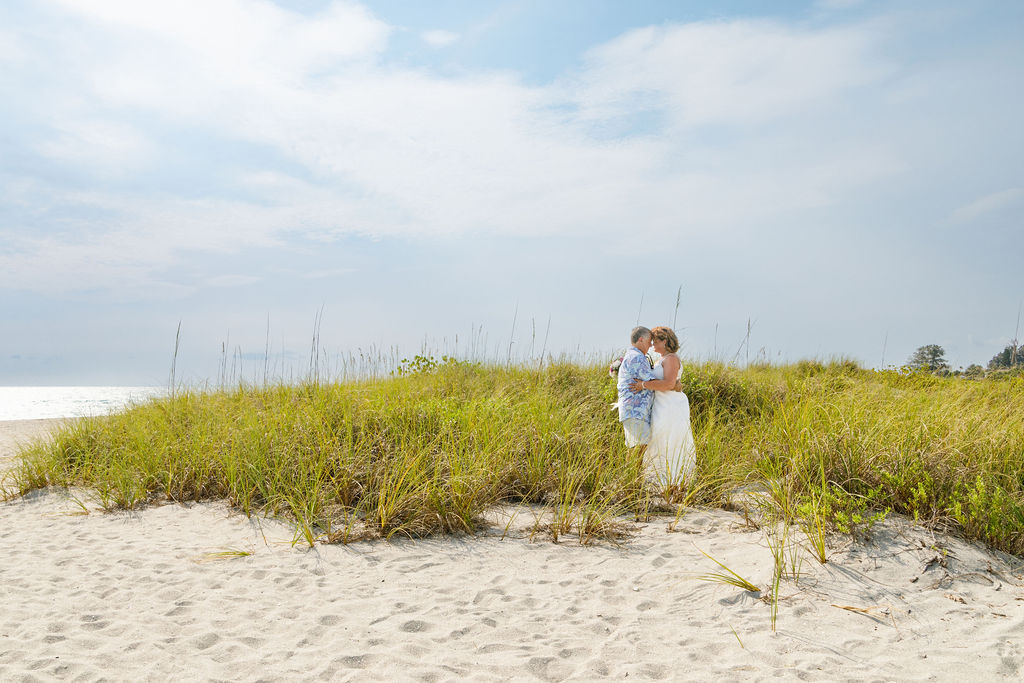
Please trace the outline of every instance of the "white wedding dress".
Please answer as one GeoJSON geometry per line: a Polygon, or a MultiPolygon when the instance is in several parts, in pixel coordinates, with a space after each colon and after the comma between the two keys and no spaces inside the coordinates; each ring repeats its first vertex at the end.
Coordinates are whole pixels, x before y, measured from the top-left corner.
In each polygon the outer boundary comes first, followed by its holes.
{"type": "MultiPolygon", "coordinates": [[[[684,486],[689,482],[695,467],[696,451],[690,420],[689,402],[685,393],[673,391],[655,391],[652,409],[650,442],[644,456],[647,480],[663,489],[673,485],[684,486]]],[[[653,371],[657,379],[664,379],[664,369],[660,360],[653,371]]]]}

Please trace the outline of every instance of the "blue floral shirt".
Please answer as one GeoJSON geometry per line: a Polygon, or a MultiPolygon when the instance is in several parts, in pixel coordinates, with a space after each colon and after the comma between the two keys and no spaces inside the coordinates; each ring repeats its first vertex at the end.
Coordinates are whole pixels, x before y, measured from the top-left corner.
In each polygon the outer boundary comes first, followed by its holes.
{"type": "Polygon", "coordinates": [[[623,421],[630,418],[638,418],[649,422],[654,395],[652,390],[644,390],[635,393],[631,391],[630,385],[636,378],[643,381],[656,379],[646,355],[639,351],[636,347],[630,346],[624,356],[619,370],[617,383],[618,397],[619,420],[623,421]]]}

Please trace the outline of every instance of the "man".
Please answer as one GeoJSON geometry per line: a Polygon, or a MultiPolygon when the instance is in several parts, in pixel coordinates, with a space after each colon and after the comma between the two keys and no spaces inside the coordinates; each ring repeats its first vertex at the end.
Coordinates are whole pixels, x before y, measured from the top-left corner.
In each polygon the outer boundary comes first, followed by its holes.
{"type": "Polygon", "coordinates": [[[631,346],[626,352],[619,367],[617,383],[619,419],[623,426],[626,444],[630,448],[638,448],[637,457],[641,458],[650,438],[651,411],[654,395],[653,391],[645,389],[634,393],[629,386],[636,380],[646,381],[656,379],[646,354],[652,346],[651,332],[647,327],[639,326],[633,329],[630,336],[631,346]]]}

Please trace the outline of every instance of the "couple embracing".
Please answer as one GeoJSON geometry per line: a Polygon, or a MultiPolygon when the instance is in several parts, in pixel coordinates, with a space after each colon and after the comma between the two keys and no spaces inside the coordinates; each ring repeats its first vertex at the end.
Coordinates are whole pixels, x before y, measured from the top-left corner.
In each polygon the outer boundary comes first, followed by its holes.
{"type": "Polygon", "coordinates": [[[678,356],[679,341],[671,328],[658,326],[652,330],[639,326],[632,330],[630,347],[622,359],[617,379],[619,417],[624,429],[627,447],[637,449],[638,458],[642,457],[647,481],[669,498],[686,486],[695,466],[696,451],[690,423],[689,402],[679,383],[681,362],[678,356]],[[662,357],[653,367],[647,355],[652,347],[662,357]]]}

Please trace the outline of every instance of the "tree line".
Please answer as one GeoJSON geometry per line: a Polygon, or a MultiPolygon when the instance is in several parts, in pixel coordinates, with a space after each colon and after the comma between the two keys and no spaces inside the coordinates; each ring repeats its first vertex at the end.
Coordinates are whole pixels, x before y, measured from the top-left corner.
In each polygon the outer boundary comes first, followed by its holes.
{"type": "MultiPolygon", "coordinates": [[[[906,365],[913,369],[937,372],[945,374],[950,372],[951,368],[945,357],[945,350],[941,345],[929,344],[918,348],[910,357],[906,365]]],[[[1017,368],[1024,368],[1024,344],[1019,344],[1014,340],[1001,351],[991,358],[987,366],[987,371],[1002,371],[1017,368]]],[[[985,375],[985,368],[977,364],[972,364],[962,371],[964,375],[973,376],[985,375]]]]}

